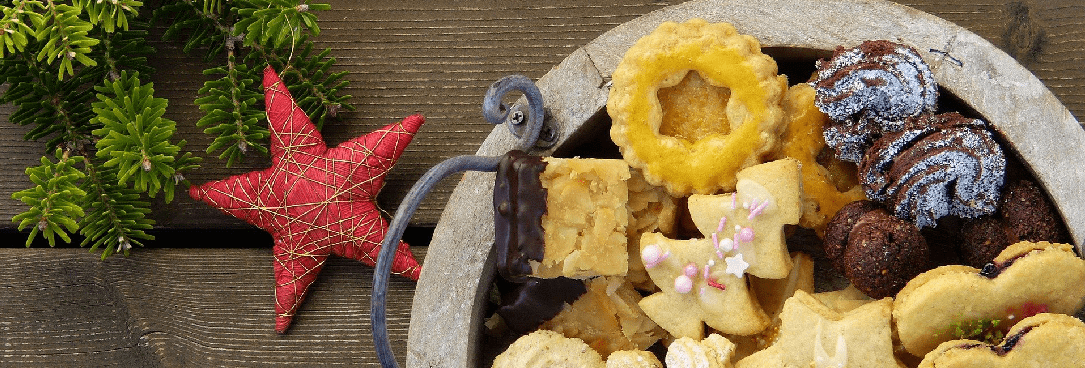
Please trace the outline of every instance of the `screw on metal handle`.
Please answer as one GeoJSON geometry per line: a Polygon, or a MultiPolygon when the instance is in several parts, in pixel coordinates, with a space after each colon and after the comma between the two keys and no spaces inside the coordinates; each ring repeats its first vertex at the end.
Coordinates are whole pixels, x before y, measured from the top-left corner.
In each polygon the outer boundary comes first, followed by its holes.
{"type": "MultiPolygon", "coordinates": [[[[466,171],[496,172],[501,157],[489,157],[466,155],[451,158],[440,163],[429,170],[417,181],[400,204],[390,224],[375,265],[371,304],[372,334],[377,355],[383,367],[399,368],[388,339],[386,309],[387,285],[396,248],[410,220],[423,198],[443,179],[454,174],[466,171]]],[[[540,140],[544,118],[543,100],[541,93],[531,80],[522,75],[506,76],[492,85],[486,94],[483,105],[483,114],[487,121],[497,125],[507,121],[512,134],[520,138],[518,148],[524,150],[539,146],[549,146],[555,142],[557,134],[552,129],[542,135],[546,140],[540,140]],[[508,109],[501,101],[504,96],[514,90],[522,92],[528,101],[527,108],[508,109]]]]}
{"type": "Polygon", "coordinates": [[[547,148],[556,142],[556,132],[550,127],[544,126],[545,114],[543,97],[537,86],[528,78],[522,75],[511,75],[502,78],[491,85],[484,98],[482,111],[485,119],[492,124],[496,125],[505,123],[513,136],[519,138],[518,149],[528,151],[534,147],[547,148]],[[527,101],[527,106],[517,104],[510,108],[501,101],[511,91],[521,91],[527,101]]]}

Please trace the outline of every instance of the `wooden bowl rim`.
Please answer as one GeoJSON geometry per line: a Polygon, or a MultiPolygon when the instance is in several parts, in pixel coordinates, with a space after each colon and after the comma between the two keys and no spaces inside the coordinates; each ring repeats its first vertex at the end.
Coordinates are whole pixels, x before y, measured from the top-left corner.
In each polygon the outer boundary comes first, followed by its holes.
{"type": "MultiPolygon", "coordinates": [[[[536,82],[545,97],[548,123],[559,128],[559,144],[537,154],[548,155],[597,134],[610,134],[595,123],[605,111],[609,77],[631,44],[666,21],[681,22],[693,18],[732,23],[739,32],[756,37],[764,47],[792,47],[831,50],[839,45],[852,46],[869,39],[886,39],[916,47],[930,64],[939,83],[983,115],[1011,145],[1046,189],[1065,220],[1080,254],[1085,232],[1085,180],[1085,130],[1038,78],[997,47],[966,29],[929,14],[901,5],[880,0],[825,0],[813,1],[769,0],[754,2],[739,0],[698,0],[661,9],[617,26],[576,51],[536,82]],[[1036,129],[1034,121],[1044,125],[1044,129],[1036,129]]],[[[493,246],[492,173],[467,173],[453,192],[436,228],[415,293],[408,338],[408,367],[476,367],[486,292],[493,278],[493,246]]],[[[498,156],[513,148],[516,140],[505,128],[498,125],[481,145],[477,155],[498,156]]]]}

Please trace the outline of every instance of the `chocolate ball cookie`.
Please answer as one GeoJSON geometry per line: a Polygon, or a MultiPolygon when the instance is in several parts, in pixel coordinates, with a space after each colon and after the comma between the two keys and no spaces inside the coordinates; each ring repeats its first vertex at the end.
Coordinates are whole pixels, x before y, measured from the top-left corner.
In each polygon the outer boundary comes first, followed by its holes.
{"type": "Polygon", "coordinates": [[[845,251],[843,260],[845,276],[861,291],[873,298],[881,298],[895,295],[909,280],[928,269],[930,250],[924,239],[915,225],[897,218],[883,208],[868,212],[859,218],[849,235],[848,247],[845,251]]]}

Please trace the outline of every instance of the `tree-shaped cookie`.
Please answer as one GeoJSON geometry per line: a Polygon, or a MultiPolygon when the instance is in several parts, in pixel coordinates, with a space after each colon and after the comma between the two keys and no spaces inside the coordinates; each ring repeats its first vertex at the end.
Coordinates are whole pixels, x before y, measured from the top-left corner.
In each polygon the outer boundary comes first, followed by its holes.
{"type": "Polygon", "coordinates": [[[797,223],[801,214],[799,165],[795,159],[784,159],[747,168],[739,173],[736,193],[713,196],[692,196],[688,202],[692,216],[705,239],[674,240],[657,233],[644,234],[640,241],[641,256],[649,275],[662,290],[641,300],[640,306],[651,319],[676,337],[703,338],[705,323],[717,330],[729,334],[748,335],[758,333],[768,326],[770,321],[747,288],[746,272],[765,278],[782,278],[788,275],[792,264],[783,241],[783,225],[797,223]]]}

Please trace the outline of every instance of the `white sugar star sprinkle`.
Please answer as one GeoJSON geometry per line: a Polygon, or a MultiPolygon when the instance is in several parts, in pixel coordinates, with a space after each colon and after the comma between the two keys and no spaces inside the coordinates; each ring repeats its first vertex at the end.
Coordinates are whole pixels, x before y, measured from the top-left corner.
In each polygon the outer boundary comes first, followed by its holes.
{"type": "Polygon", "coordinates": [[[738,255],[730,257],[725,258],[726,266],[726,273],[732,274],[739,278],[743,277],[745,270],[749,267],[749,263],[743,260],[743,254],[738,254],[738,255]]]}

